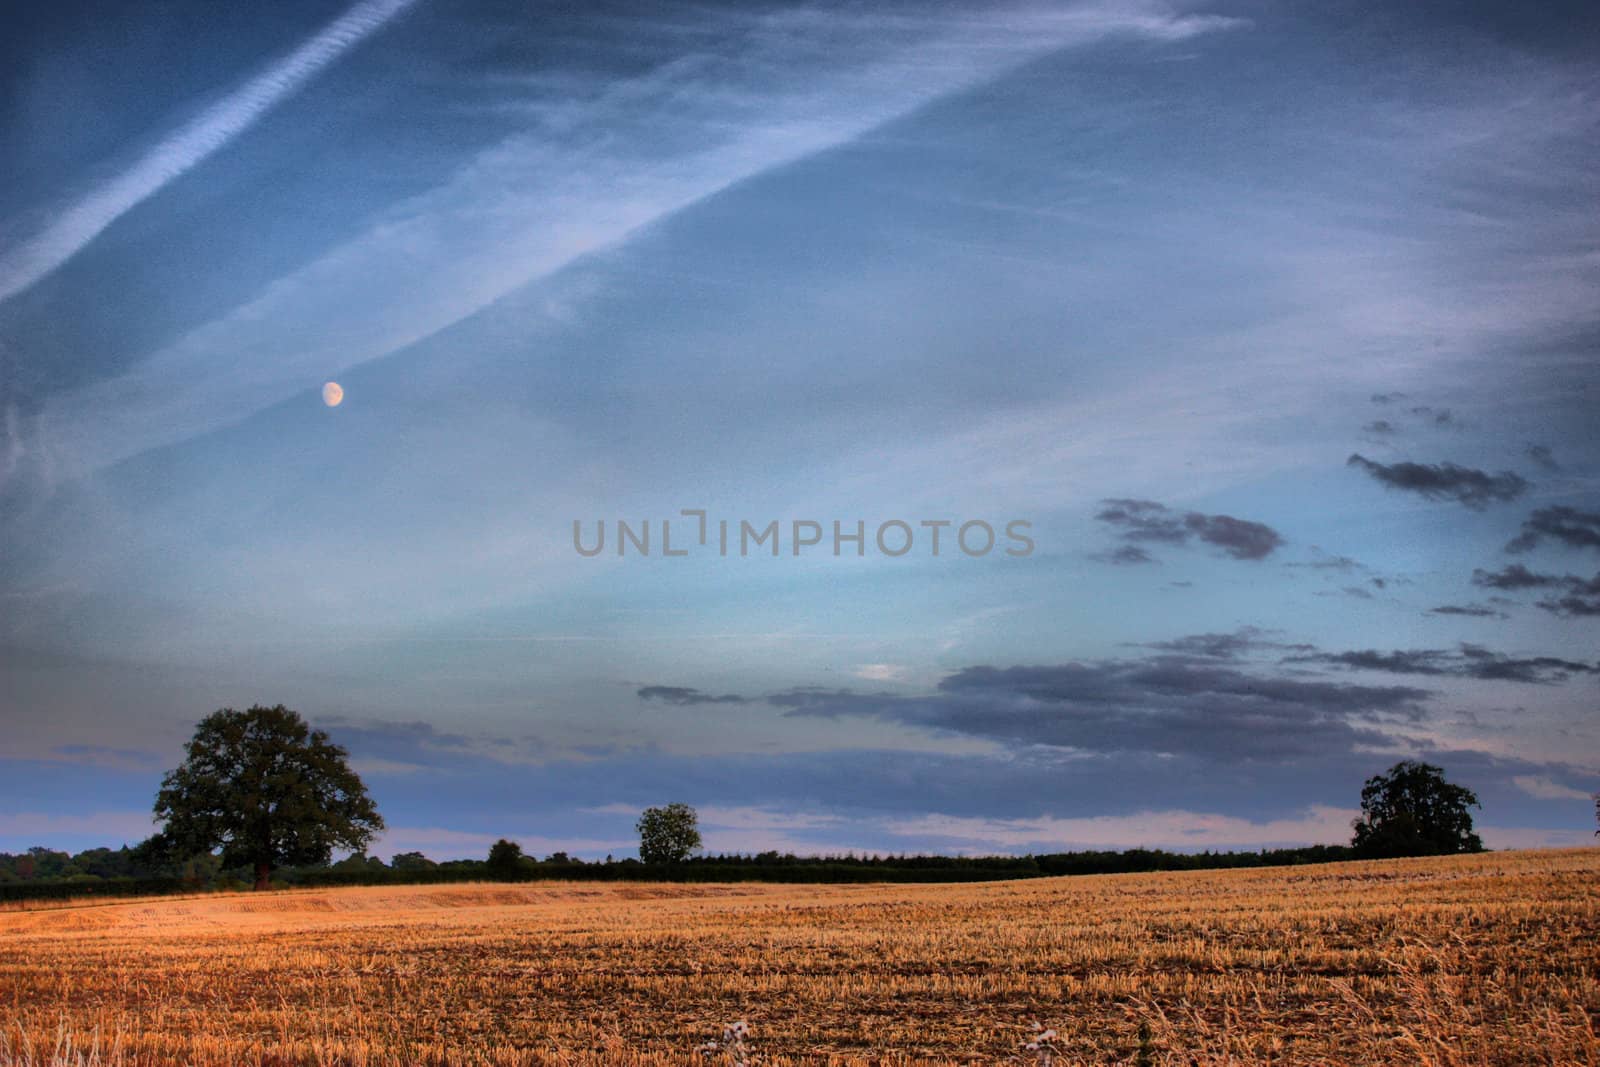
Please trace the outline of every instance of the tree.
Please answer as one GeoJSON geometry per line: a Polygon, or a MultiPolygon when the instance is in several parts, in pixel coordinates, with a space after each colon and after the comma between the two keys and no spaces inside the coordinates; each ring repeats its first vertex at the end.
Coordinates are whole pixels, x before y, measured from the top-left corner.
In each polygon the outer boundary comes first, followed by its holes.
{"type": "Polygon", "coordinates": [[[311,729],[298,713],[281,705],[272,707],[254,706],[242,712],[226,707],[202,719],[187,746],[185,763],[166,774],[155,802],[155,816],[166,823],[157,836],[157,848],[171,856],[188,857],[220,849],[223,866],[249,866],[254,870],[256,890],[268,888],[271,871],[278,866],[326,863],[336,847],[362,853],[384,823],[359,776],[349,767],[346,749],[331,743],[325,731],[311,729]]]}
{"type": "Polygon", "coordinates": [[[1353,823],[1355,834],[1352,844],[1358,855],[1369,857],[1435,855],[1483,851],[1482,841],[1474,831],[1469,807],[1482,807],[1473,791],[1446,781],[1441,768],[1411,759],[1397,763],[1385,773],[1367,779],[1361,795],[1362,816],[1353,823]]]}
{"type": "Polygon", "coordinates": [[[698,828],[698,817],[694,809],[685,803],[672,803],[663,808],[647,808],[635,825],[640,837],[640,859],[647,863],[681,862],[701,847],[702,841],[698,828]]]}
{"type": "Polygon", "coordinates": [[[522,869],[523,851],[519,844],[503,838],[490,847],[487,859],[487,866],[491,872],[499,876],[513,875],[522,869]]]}

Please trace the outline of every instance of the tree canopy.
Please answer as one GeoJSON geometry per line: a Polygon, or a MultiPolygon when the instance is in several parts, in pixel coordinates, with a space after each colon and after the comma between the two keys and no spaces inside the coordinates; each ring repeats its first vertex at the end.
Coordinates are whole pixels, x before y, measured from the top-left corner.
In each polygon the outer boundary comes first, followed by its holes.
{"type": "Polygon", "coordinates": [[[328,862],[335,847],[362,853],[384,823],[359,776],[349,767],[347,750],[332,743],[324,731],[311,729],[298,713],[279,704],[273,707],[254,706],[243,712],[226,707],[202,719],[187,745],[184,763],[166,774],[155,802],[155,815],[166,824],[154,839],[159,848],[174,856],[191,856],[219,849],[224,866],[247,865],[254,869],[256,889],[267,888],[272,868],[328,862]]]}
{"type": "Polygon", "coordinates": [[[501,837],[489,850],[486,863],[490,872],[503,876],[514,873],[522,868],[524,856],[522,848],[515,842],[501,837]]]}
{"type": "Polygon", "coordinates": [[[1388,857],[1434,855],[1483,851],[1482,841],[1474,831],[1469,808],[1481,806],[1472,790],[1447,782],[1440,767],[1414,760],[1405,760],[1366,781],[1361,797],[1362,817],[1354,822],[1353,848],[1363,857],[1388,857]]]}
{"type": "Polygon", "coordinates": [[[645,810],[636,824],[640,837],[640,859],[647,863],[683,862],[702,846],[697,814],[693,808],[683,803],[671,803],[664,807],[653,807],[645,810]]]}

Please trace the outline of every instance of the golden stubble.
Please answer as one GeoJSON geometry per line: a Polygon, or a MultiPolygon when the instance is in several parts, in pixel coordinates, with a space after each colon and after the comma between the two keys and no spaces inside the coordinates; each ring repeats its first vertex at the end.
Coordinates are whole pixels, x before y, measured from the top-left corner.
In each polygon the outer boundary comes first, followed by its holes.
{"type": "Polygon", "coordinates": [[[696,1049],[735,1019],[749,1022],[749,1046],[762,1063],[1037,1062],[1023,1047],[1035,1021],[1055,1029],[1058,1064],[1403,1063],[1450,1065],[1600,1064],[1593,1019],[1600,1002],[1600,849],[1233,871],[1085,877],[957,885],[816,886],[541,883],[335,889],[27,906],[0,909],[0,1065],[483,1064],[696,1063],[696,1049]]]}

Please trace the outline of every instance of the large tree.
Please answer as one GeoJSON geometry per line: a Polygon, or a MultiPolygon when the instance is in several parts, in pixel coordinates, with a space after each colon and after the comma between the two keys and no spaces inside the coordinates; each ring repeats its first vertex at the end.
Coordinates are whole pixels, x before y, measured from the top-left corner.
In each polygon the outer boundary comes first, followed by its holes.
{"type": "Polygon", "coordinates": [[[253,867],[256,890],[267,888],[273,867],[328,862],[335,847],[362,852],[384,824],[359,777],[349,766],[346,750],[330,742],[326,732],[310,729],[298,712],[281,706],[254,706],[242,712],[224,708],[202,719],[188,744],[184,764],[166,774],[155,803],[155,815],[166,824],[156,838],[169,854],[184,856],[220,850],[223,865],[253,867]]]}
{"type": "Polygon", "coordinates": [[[697,814],[693,808],[683,803],[672,803],[662,808],[647,808],[635,825],[640,835],[640,859],[647,863],[668,862],[682,862],[702,845],[697,814]]]}
{"type": "Polygon", "coordinates": [[[1362,817],[1354,822],[1355,835],[1352,844],[1358,854],[1368,857],[1420,856],[1483,851],[1482,841],[1474,831],[1469,808],[1481,806],[1472,790],[1447,782],[1440,767],[1409,759],[1396,764],[1385,773],[1368,778],[1361,796],[1362,817]]]}

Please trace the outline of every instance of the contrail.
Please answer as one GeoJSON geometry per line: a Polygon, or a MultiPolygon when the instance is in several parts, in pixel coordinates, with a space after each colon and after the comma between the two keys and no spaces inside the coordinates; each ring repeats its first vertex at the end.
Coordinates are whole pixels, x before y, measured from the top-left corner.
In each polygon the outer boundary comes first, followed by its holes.
{"type": "Polygon", "coordinates": [[[508,294],[559,271],[737,183],[854,140],[882,124],[1049,51],[1123,35],[1172,41],[1239,25],[1222,17],[1185,15],[1157,21],[1117,8],[924,19],[837,18],[829,11],[809,7],[765,15],[727,56],[662,66],[621,82],[603,78],[593,96],[565,102],[557,124],[607,134],[576,148],[535,122],[469,157],[442,184],[390,207],[383,222],[330,248],[265,286],[255,298],[186,333],[122,373],[51,394],[42,408],[33,454],[48,455],[73,477],[229,425],[336,373],[396,353],[482,311],[508,294]],[[655,146],[659,126],[704,132],[655,146]]]}
{"type": "Polygon", "coordinates": [[[0,256],[0,302],[29,288],[81,250],[114,221],[232,140],[339,56],[377,30],[416,0],[364,0],[294,51],[155,146],[130,168],[57,215],[43,231],[0,256]]]}

